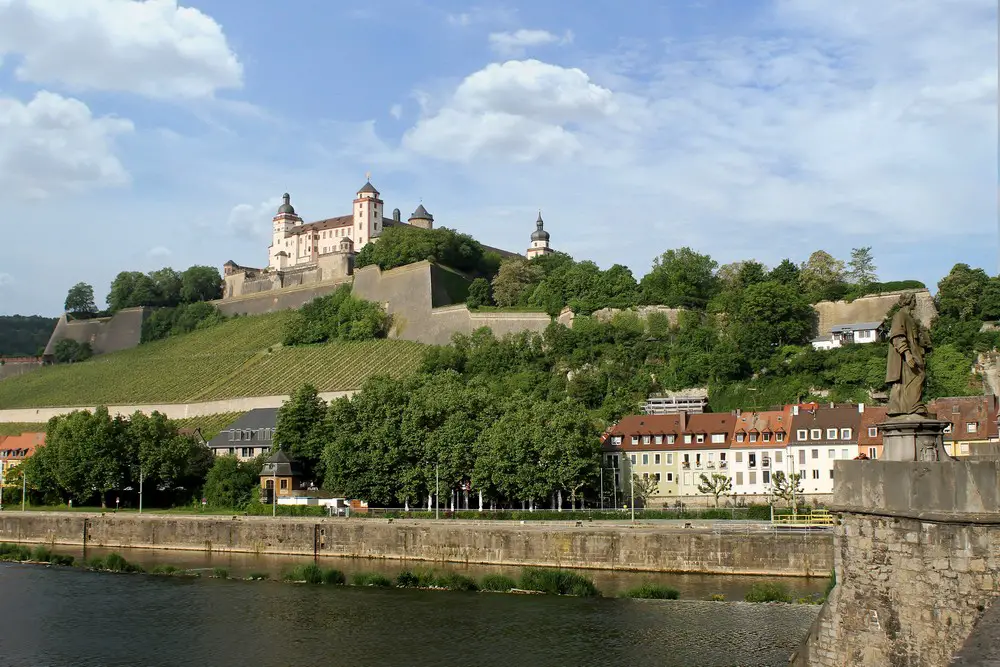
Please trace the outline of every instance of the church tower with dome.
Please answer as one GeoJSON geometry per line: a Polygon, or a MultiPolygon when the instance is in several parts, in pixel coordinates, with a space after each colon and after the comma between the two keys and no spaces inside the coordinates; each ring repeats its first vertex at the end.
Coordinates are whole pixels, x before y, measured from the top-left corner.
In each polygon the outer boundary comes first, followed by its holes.
{"type": "Polygon", "coordinates": [[[526,250],[526,255],[529,260],[539,256],[551,253],[555,251],[550,247],[550,236],[548,232],[544,230],[544,225],[540,210],[536,222],[536,229],[531,235],[531,246],[526,250]]]}

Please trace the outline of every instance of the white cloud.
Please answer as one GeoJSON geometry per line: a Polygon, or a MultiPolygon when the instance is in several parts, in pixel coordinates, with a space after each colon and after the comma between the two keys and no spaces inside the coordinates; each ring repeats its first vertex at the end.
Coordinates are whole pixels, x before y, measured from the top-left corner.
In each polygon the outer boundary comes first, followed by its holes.
{"type": "Polygon", "coordinates": [[[493,6],[489,7],[475,6],[464,12],[447,14],[445,18],[447,23],[454,27],[463,28],[478,24],[510,23],[513,19],[517,11],[500,6],[493,6]]]}
{"type": "Polygon", "coordinates": [[[147,252],[147,257],[155,259],[161,259],[166,258],[172,255],[172,251],[164,246],[160,245],[152,248],[147,252]]]}
{"type": "Polygon", "coordinates": [[[282,201],[280,195],[255,205],[247,204],[239,204],[233,207],[228,217],[227,228],[233,235],[258,240],[270,238],[271,228],[271,221],[282,201]]]}
{"type": "Polygon", "coordinates": [[[82,0],[62,1],[40,0],[0,0],[0,54],[16,54],[22,56],[15,75],[21,80],[41,84],[62,84],[74,90],[110,90],[134,92],[154,97],[210,97],[217,89],[239,87],[242,82],[242,65],[230,48],[220,25],[210,17],[194,8],[178,6],[176,0],[82,0]]]}
{"type": "Polygon", "coordinates": [[[391,116],[398,120],[402,117],[402,106],[399,104],[393,104],[390,109],[389,112],[391,116]]]}
{"type": "Polygon", "coordinates": [[[446,104],[436,112],[422,118],[404,137],[404,146],[416,152],[445,159],[467,161],[478,155],[490,155],[521,161],[543,158],[566,159],[580,150],[580,141],[569,126],[614,115],[620,109],[611,91],[592,83],[583,71],[573,68],[564,68],[534,60],[493,63],[464,79],[446,104]]]}
{"type": "Polygon", "coordinates": [[[491,48],[496,52],[505,56],[521,56],[528,48],[553,44],[562,46],[571,43],[573,39],[573,33],[569,30],[561,37],[545,30],[531,29],[520,29],[514,32],[501,32],[491,33],[488,38],[491,48]]]}
{"type": "Polygon", "coordinates": [[[17,100],[0,98],[0,189],[18,196],[39,198],[66,191],[78,192],[95,187],[123,185],[129,183],[129,175],[114,153],[114,137],[134,130],[131,121],[110,117],[95,117],[83,102],[41,90],[27,105],[17,100]]]}

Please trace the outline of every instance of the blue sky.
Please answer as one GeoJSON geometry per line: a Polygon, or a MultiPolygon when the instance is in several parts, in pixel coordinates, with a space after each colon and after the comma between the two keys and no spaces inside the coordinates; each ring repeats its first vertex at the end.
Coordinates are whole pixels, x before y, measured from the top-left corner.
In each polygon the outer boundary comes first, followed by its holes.
{"type": "Polygon", "coordinates": [[[345,214],[368,170],[387,205],[408,214],[422,201],[439,224],[464,231],[491,245],[523,251],[540,208],[556,248],[602,265],[627,264],[639,278],[663,250],[688,245],[722,263],[751,258],[773,265],[786,256],[800,263],[818,248],[847,260],[852,247],[871,245],[883,280],[916,278],[933,285],[957,261],[997,271],[997,8],[994,0],[710,0],[471,3],[391,0],[369,2],[201,0],[0,0],[0,190],[7,208],[0,247],[0,314],[58,314],[67,288],[79,280],[92,283],[101,302],[116,272],[226,262],[265,266],[271,216],[285,190],[306,220],[345,214]]]}

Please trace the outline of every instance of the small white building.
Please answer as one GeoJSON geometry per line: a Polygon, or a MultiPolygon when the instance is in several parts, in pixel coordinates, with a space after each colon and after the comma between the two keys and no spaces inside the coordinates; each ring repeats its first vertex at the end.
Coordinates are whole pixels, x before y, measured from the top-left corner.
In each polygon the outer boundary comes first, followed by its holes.
{"type": "Polygon", "coordinates": [[[811,341],[814,349],[827,350],[841,347],[847,344],[862,344],[873,343],[881,340],[884,332],[884,322],[866,322],[836,325],[831,327],[831,332],[829,336],[817,338],[811,341]]]}

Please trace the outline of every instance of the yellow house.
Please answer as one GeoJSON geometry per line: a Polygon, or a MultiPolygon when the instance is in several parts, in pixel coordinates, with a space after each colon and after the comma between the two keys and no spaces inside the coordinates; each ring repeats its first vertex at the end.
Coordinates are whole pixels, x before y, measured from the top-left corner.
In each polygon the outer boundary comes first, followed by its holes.
{"type": "Polygon", "coordinates": [[[290,497],[298,493],[303,476],[300,463],[293,460],[282,451],[278,450],[265,461],[260,474],[261,500],[266,504],[274,502],[274,492],[277,488],[277,498],[290,497]]]}

